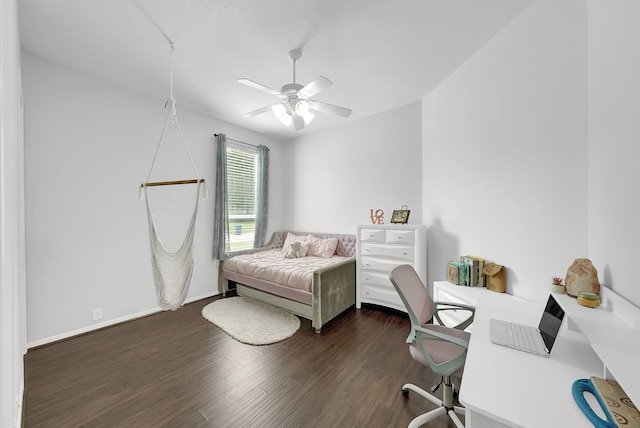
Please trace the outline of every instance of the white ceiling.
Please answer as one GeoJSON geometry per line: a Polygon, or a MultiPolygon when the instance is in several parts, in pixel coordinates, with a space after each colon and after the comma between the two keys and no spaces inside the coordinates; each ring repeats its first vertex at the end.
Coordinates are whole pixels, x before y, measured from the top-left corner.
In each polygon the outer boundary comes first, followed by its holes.
{"type": "Polygon", "coordinates": [[[163,33],[173,41],[173,92],[179,108],[183,105],[242,127],[282,140],[314,132],[420,100],[433,89],[530,4],[531,0],[152,0],[19,0],[21,46],[25,52],[164,100],[169,96],[170,49],[163,33]],[[287,53],[294,48],[302,51],[302,57],[296,64],[296,82],[304,85],[320,75],[330,79],[335,85],[313,97],[319,101],[351,108],[353,112],[349,119],[319,113],[311,124],[301,131],[285,127],[269,112],[253,118],[245,118],[242,114],[278,101],[274,96],[237,83],[237,78],[245,77],[276,89],[292,81],[292,66],[287,53]]]}

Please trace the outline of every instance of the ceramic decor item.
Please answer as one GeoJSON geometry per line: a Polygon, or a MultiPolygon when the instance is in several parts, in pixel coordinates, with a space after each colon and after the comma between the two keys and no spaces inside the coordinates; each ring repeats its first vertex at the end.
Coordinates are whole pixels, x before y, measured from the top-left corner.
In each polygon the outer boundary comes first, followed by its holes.
{"type": "Polygon", "coordinates": [[[568,269],[565,280],[566,293],[571,296],[577,298],[581,292],[599,294],[600,286],[598,279],[598,275],[597,271],[590,260],[585,258],[577,258],[568,269]]]}
{"type": "Polygon", "coordinates": [[[555,276],[553,277],[552,278],[552,282],[550,286],[550,290],[555,293],[560,294],[564,294],[566,291],[565,287],[563,284],[563,280],[561,277],[555,276]]]}

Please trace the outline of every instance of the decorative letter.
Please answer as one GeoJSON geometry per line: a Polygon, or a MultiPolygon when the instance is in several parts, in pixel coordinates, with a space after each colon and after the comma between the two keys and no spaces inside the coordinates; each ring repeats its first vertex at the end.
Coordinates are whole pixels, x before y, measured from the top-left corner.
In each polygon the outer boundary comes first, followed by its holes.
{"type": "Polygon", "coordinates": [[[370,209],[370,217],[372,224],[383,224],[384,216],[384,211],[381,209],[377,209],[374,215],[374,213],[373,209],[370,209]]]}

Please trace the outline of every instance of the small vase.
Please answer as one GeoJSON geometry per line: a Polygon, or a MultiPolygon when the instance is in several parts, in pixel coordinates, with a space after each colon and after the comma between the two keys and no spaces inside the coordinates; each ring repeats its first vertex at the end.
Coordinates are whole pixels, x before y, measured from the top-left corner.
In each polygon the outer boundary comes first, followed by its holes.
{"type": "Polygon", "coordinates": [[[563,294],[567,291],[566,290],[564,285],[559,285],[551,284],[550,287],[551,292],[559,294],[563,294]]]}

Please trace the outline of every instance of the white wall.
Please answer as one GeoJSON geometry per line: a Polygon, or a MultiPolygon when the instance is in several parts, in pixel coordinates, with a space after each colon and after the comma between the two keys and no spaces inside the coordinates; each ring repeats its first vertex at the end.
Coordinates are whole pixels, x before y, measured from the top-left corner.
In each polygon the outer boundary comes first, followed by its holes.
{"type": "Polygon", "coordinates": [[[286,190],[286,225],[290,230],[320,232],[355,234],[357,224],[371,224],[370,209],[384,209],[384,223],[390,223],[392,211],[406,205],[411,210],[409,224],[422,224],[422,157],[420,116],[421,104],[417,102],[311,135],[298,138],[287,142],[288,159],[286,168],[288,179],[286,190]]]}
{"type": "Polygon", "coordinates": [[[640,74],[640,26],[640,3],[633,0],[619,0],[614,2],[603,0],[589,0],[588,5],[589,117],[589,255],[597,264],[602,281],[640,307],[640,288],[638,284],[637,262],[640,258],[638,243],[640,235],[640,215],[638,163],[640,156],[640,83],[637,78],[640,74]]]}
{"type": "MultiPolygon", "coordinates": [[[[271,146],[270,232],[283,229],[354,234],[356,224],[368,224],[370,209],[383,208],[389,223],[391,211],[406,203],[411,210],[410,223],[429,224],[429,282],[444,277],[445,262],[463,253],[477,253],[508,267],[510,293],[540,300],[552,275],[563,275],[574,257],[592,257],[602,280],[639,305],[639,291],[633,284],[639,209],[634,186],[638,181],[633,163],[638,154],[637,83],[638,6],[632,1],[612,3],[593,0],[589,2],[537,0],[420,103],[416,103],[315,134],[281,143],[181,108],[177,90],[179,117],[202,176],[209,182],[210,200],[204,201],[197,227],[196,268],[190,298],[215,292],[216,265],[209,259],[214,176],[212,132],[226,132],[228,137],[271,146]]],[[[91,308],[103,307],[105,323],[156,309],[150,266],[144,203],[137,199],[137,187],[146,177],[164,119],[163,100],[136,94],[29,56],[23,56],[26,103],[27,258],[29,341],[33,344],[100,325],[91,322],[91,308]]],[[[170,242],[180,238],[192,200],[174,202],[178,194],[152,196],[162,234],[170,242]]],[[[177,162],[158,166],[154,178],[170,172],[190,173],[190,166],[179,150],[166,156],[177,162]]]]}
{"type": "Polygon", "coordinates": [[[0,345],[0,427],[19,427],[21,423],[24,381],[23,370],[23,355],[26,350],[25,307],[25,281],[24,218],[23,144],[21,103],[20,52],[16,0],[0,1],[0,345]]]}
{"type": "MultiPolygon", "coordinates": [[[[29,55],[23,55],[23,75],[25,98],[25,122],[28,340],[31,346],[158,310],[156,301],[150,261],[149,239],[145,205],[138,197],[139,184],[146,180],[166,117],[164,93],[156,99],[132,92],[29,55]],[[103,319],[93,323],[91,311],[102,307],[103,319]]],[[[271,147],[271,187],[278,190],[282,185],[281,143],[206,116],[181,108],[179,88],[174,88],[179,121],[201,177],[207,180],[210,198],[200,202],[194,247],[195,267],[187,300],[217,294],[217,264],[211,257],[215,170],[215,133],[226,133],[228,137],[255,144],[265,144],[271,147]]],[[[182,241],[195,201],[195,185],[151,188],[151,199],[161,239],[168,249],[176,250],[182,241]]],[[[150,181],[196,178],[175,126],[170,124],[150,181]]],[[[272,231],[281,228],[278,222],[282,217],[280,191],[270,191],[273,198],[270,214],[272,231]]]]}
{"type": "MultiPolygon", "coordinates": [[[[586,63],[586,4],[578,0],[558,2],[550,0],[540,0],[535,2],[482,48],[423,101],[423,134],[424,142],[423,201],[425,222],[429,225],[429,282],[444,278],[446,263],[462,254],[476,254],[507,267],[508,293],[535,300],[542,300],[548,292],[549,279],[555,275],[564,276],[573,259],[587,256],[587,211],[588,205],[586,63]]],[[[603,260],[595,259],[596,267],[601,268],[603,260]]]]}

